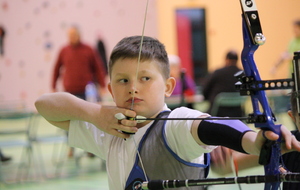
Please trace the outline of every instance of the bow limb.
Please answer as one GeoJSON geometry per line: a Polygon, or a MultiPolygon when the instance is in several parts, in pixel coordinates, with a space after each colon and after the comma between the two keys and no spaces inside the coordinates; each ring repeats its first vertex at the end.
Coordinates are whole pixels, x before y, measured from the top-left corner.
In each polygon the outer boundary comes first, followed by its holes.
{"type": "MultiPolygon", "coordinates": [[[[256,127],[265,130],[270,130],[279,135],[280,137],[276,142],[272,142],[265,146],[263,148],[261,152],[261,158],[266,155],[270,158],[262,162],[259,163],[264,164],[265,175],[275,175],[280,173],[279,168],[280,154],[281,156],[280,144],[281,134],[280,129],[280,125],[275,125],[274,122],[275,118],[274,118],[266,96],[265,91],[261,90],[250,91],[250,90],[245,93],[250,94],[252,103],[253,111],[253,117],[256,118],[260,117],[264,119],[257,121],[259,120],[254,121],[256,127]],[[263,112],[260,111],[260,107],[262,108],[263,112]]],[[[241,55],[242,61],[243,66],[245,74],[246,82],[261,81],[261,79],[255,62],[253,56],[255,52],[261,44],[263,36],[260,25],[259,19],[254,0],[250,1],[245,1],[241,0],[241,3],[243,11],[243,29],[244,47],[241,55]]],[[[281,182],[274,182],[270,183],[266,183],[264,190],[278,190],[281,182]]],[[[253,83],[248,83],[253,86],[253,83]]]]}

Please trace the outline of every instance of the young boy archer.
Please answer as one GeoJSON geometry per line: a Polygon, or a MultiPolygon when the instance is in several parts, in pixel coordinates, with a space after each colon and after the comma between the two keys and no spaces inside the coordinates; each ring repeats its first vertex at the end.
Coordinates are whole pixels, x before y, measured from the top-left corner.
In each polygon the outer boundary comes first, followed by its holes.
{"type": "MultiPolygon", "coordinates": [[[[204,178],[209,164],[207,153],[214,149],[216,145],[222,145],[240,152],[259,155],[261,147],[265,140],[261,130],[258,134],[238,120],[196,120],[192,118],[211,117],[207,114],[183,107],[170,111],[165,103],[165,98],[171,95],[176,83],[175,79],[170,76],[168,57],[164,47],[159,41],[150,37],[144,37],[140,57],[140,63],[138,59],[140,50],[141,36],[131,36],[123,39],[115,46],[110,56],[109,69],[110,82],[108,88],[117,106],[105,106],[84,101],[66,93],[55,93],[42,95],[35,103],[37,109],[42,116],[52,124],[58,127],[69,131],[69,145],[83,149],[96,155],[106,160],[106,164],[110,190],[135,189],[140,181],[159,179],[177,179],[204,178]],[[134,118],[139,115],[149,118],[186,118],[190,120],[146,121],[138,124],[136,120],[127,119],[119,120],[114,117],[118,112],[129,118],[134,118]],[[137,156],[136,144],[142,159],[137,156]],[[131,135],[123,132],[136,133],[131,135]]],[[[285,127],[281,127],[282,136],[285,140],[285,149],[300,151],[300,144],[285,127]]],[[[265,136],[271,140],[275,140],[279,137],[271,131],[266,131],[265,136]]],[[[180,189],[200,189],[197,187],[180,189]]]]}

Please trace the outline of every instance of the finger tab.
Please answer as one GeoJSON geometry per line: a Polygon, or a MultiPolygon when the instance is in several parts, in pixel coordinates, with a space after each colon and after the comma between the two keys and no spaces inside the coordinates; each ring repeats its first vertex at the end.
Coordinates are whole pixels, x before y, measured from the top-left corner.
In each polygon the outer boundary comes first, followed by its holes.
{"type": "Polygon", "coordinates": [[[126,119],[126,116],[125,115],[121,113],[117,113],[116,115],[115,113],[115,118],[119,120],[126,119]]]}

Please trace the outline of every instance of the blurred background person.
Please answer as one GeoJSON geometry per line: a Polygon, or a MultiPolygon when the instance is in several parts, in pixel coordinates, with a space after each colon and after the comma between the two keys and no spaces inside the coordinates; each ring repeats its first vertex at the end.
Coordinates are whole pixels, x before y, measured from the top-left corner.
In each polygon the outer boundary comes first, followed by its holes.
{"type": "MultiPolygon", "coordinates": [[[[275,74],[277,70],[278,67],[287,61],[289,62],[289,73],[291,73],[293,72],[292,61],[294,52],[299,51],[300,51],[300,20],[296,20],[293,24],[293,29],[294,37],[289,43],[286,51],[282,53],[279,59],[278,60],[271,69],[271,74],[275,74]]],[[[290,75],[289,77],[291,77],[290,75]]]]}
{"type": "MultiPolygon", "coordinates": [[[[87,100],[86,93],[86,87],[96,84],[95,86],[100,86],[98,91],[99,93],[95,95],[99,101],[101,96],[105,91],[106,82],[105,81],[105,68],[101,59],[93,49],[88,45],[81,42],[79,29],[75,26],[71,26],[68,30],[67,34],[69,42],[69,44],[65,45],[60,51],[56,62],[54,68],[52,82],[52,88],[55,93],[57,90],[57,82],[60,76],[62,78],[64,91],[68,92],[82,99],[87,100]]],[[[70,147],[69,157],[73,156],[74,149],[70,147]]],[[[90,157],[94,155],[89,154],[90,157]]]]}
{"type": "MultiPolygon", "coordinates": [[[[210,105],[208,110],[207,113],[211,113],[215,98],[219,93],[224,92],[237,92],[235,88],[235,83],[238,82],[237,78],[233,77],[235,76],[233,75],[242,70],[237,66],[238,60],[238,55],[236,51],[231,50],[226,53],[224,67],[221,68],[214,71],[213,73],[209,74],[204,83],[204,85],[202,91],[204,98],[209,101],[210,105]]],[[[221,117],[226,116],[234,116],[239,117],[244,115],[243,110],[240,106],[236,106],[238,107],[219,107],[218,112],[216,115],[221,117]]]]}
{"type": "Polygon", "coordinates": [[[68,37],[69,43],[60,50],[57,60],[54,67],[52,82],[52,88],[54,92],[57,91],[57,82],[60,76],[62,78],[64,91],[68,92],[82,99],[86,99],[85,94],[85,88],[88,83],[93,82],[100,85],[100,92],[105,90],[105,71],[102,60],[98,56],[92,48],[88,45],[81,42],[80,36],[80,32],[76,26],[71,26],[68,30],[68,37]]]}
{"type": "Polygon", "coordinates": [[[191,108],[193,108],[193,97],[196,93],[196,85],[194,81],[191,77],[187,75],[184,68],[182,68],[181,63],[181,59],[176,55],[168,55],[170,67],[170,76],[175,78],[176,80],[176,85],[172,94],[171,97],[179,96],[180,98],[180,106],[185,106],[191,108]]]}
{"type": "Polygon", "coordinates": [[[4,44],[5,30],[3,26],[0,26],[0,55],[4,55],[4,44]]]}
{"type": "Polygon", "coordinates": [[[108,60],[106,54],[106,47],[102,36],[99,34],[96,45],[96,48],[97,52],[101,59],[103,63],[103,65],[105,69],[105,74],[107,75],[108,72],[107,61],[108,60]]]}

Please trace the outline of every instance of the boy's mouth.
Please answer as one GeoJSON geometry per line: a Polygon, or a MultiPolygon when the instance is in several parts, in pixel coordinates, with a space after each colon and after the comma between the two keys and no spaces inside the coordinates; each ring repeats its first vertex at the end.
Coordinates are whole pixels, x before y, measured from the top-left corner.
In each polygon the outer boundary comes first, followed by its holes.
{"type": "Polygon", "coordinates": [[[130,103],[134,102],[132,103],[137,103],[142,101],[143,100],[136,97],[133,98],[129,98],[126,102],[130,103]]]}

